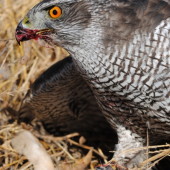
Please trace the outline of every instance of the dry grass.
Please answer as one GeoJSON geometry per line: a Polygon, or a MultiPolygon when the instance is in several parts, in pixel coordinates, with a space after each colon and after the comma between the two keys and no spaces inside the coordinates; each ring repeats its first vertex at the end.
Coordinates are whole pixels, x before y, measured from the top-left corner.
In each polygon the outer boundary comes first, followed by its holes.
{"type": "MultiPolygon", "coordinates": [[[[0,131],[0,139],[4,141],[4,142],[0,147],[0,161],[2,165],[3,161],[3,165],[0,166],[0,170],[10,169],[15,170],[26,170],[33,169],[32,163],[28,161],[26,157],[23,155],[19,154],[17,150],[16,150],[12,147],[11,142],[17,133],[21,132],[25,129],[31,131],[34,135],[40,139],[40,142],[52,159],[54,165],[56,169],[60,170],[64,170],[61,167],[61,158],[64,158],[64,163],[67,163],[71,168],[71,166],[75,167],[70,163],[74,163],[82,157],[81,154],[81,150],[76,150],[78,149],[73,146],[75,146],[75,142],[70,139],[71,138],[79,135],[78,133],[70,134],[66,136],[62,137],[45,136],[34,130],[29,126],[25,125],[19,126],[15,123],[12,124],[10,124],[1,126],[0,131]],[[68,148],[68,142],[72,143],[73,145],[72,150],[74,154],[70,154],[68,148]]],[[[91,166],[94,170],[94,163],[99,162],[94,160],[92,161],[91,162],[91,166]]],[[[81,147],[89,150],[92,149],[87,146],[82,145],[81,147]]],[[[100,154],[97,150],[96,152],[100,155],[100,154]]],[[[104,157],[103,154],[102,157],[104,157]]]]}
{"type": "MultiPolygon", "coordinates": [[[[34,41],[30,41],[26,43],[26,48],[23,43],[20,47],[15,40],[15,31],[16,27],[19,22],[24,16],[39,0],[29,1],[31,0],[0,0],[0,23],[1,27],[0,32],[0,127],[0,142],[4,144],[0,148],[0,164],[3,162],[3,168],[1,164],[0,166],[0,170],[11,169],[31,169],[31,164],[27,161],[25,157],[21,155],[11,147],[10,142],[17,132],[22,131],[25,126],[18,126],[15,122],[11,124],[8,124],[9,117],[5,115],[3,111],[1,111],[4,107],[9,106],[16,110],[20,108],[23,97],[28,89],[30,85],[37,77],[41,73],[53,64],[68,55],[67,52],[60,48],[53,49],[47,48],[42,47],[34,41]],[[21,65],[21,63],[25,63],[22,58],[24,55],[26,60],[30,58],[26,65],[21,65]]],[[[41,139],[43,145],[51,156],[56,166],[60,165],[60,160],[61,156],[65,156],[67,160],[72,160],[73,156],[67,151],[67,142],[87,149],[91,148],[87,146],[81,145],[70,139],[70,136],[66,138],[55,139],[52,137],[48,137],[46,138],[37,132],[36,133],[37,137],[41,139]],[[58,144],[55,143],[59,141],[62,143],[63,148],[58,144]]],[[[134,170],[140,169],[141,170],[150,169],[150,166],[152,166],[165,156],[170,154],[170,148],[167,144],[165,149],[159,151],[156,156],[152,157],[140,164],[140,168],[135,168],[134,170]],[[150,162],[150,161],[154,161],[154,163],[150,164],[146,167],[146,164],[150,162]]],[[[94,159],[93,160],[90,165],[91,169],[94,169],[94,164],[98,161],[94,159]]],[[[152,148],[149,146],[144,148],[139,148],[139,150],[146,150],[146,153],[149,153],[148,148],[152,148]]],[[[101,151],[94,151],[102,157],[106,162],[106,158],[102,155],[101,151]]],[[[153,148],[158,148],[163,146],[154,146],[153,148]]],[[[124,151],[125,152],[131,152],[134,150],[124,151]]],[[[111,165],[109,166],[113,166],[111,161],[111,165]]]]}
{"type": "Polygon", "coordinates": [[[0,107],[1,110],[4,105],[10,104],[9,105],[14,107],[14,109],[18,110],[20,106],[21,102],[20,101],[25,93],[29,87],[30,83],[34,81],[37,76],[57,61],[68,55],[63,49],[58,48],[54,49],[46,48],[39,46],[35,41],[31,41],[27,42],[25,49],[24,44],[20,46],[17,43],[15,39],[15,31],[16,27],[19,22],[25,15],[39,0],[29,1],[31,0],[17,0],[13,1],[9,0],[0,0],[0,22],[1,26],[0,35],[0,40],[8,40],[6,41],[0,41],[0,100],[4,103],[0,107]],[[28,58],[30,58],[26,66],[21,64],[22,60],[21,60],[24,55],[27,55],[28,58]]]}

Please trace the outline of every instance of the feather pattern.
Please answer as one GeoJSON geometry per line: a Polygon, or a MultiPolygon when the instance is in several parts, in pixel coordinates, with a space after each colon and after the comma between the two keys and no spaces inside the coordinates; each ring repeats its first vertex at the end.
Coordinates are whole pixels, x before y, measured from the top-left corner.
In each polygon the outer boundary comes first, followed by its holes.
{"type": "Polygon", "coordinates": [[[62,135],[67,134],[73,132],[79,132],[100,133],[104,135],[112,133],[113,136],[115,134],[111,127],[101,112],[89,87],[86,83],[78,73],[75,68],[71,57],[68,57],[55,64],[38,77],[29,90],[24,98],[23,103],[20,109],[18,117],[19,122],[23,122],[29,123],[35,118],[41,121],[45,129],[50,133],[56,135],[62,135]]]}
{"type": "MultiPolygon", "coordinates": [[[[102,111],[107,119],[118,134],[119,141],[115,155],[124,148],[125,140],[129,148],[135,148],[146,144],[146,133],[149,129],[149,134],[150,144],[154,144],[159,142],[163,139],[168,141],[170,137],[170,58],[170,0],[164,0],[85,0],[81,1],[77,0],[62,0],[54,1],[50,0],[40,2],[40,5],[46,6],[55,5],[61,5],[65,12],[61,18],[55,21],[47,18],[40,23],[38,18],[45,18],[44,12],[40,10],[36,6],[28,12],[28,17],[32,22],[32,28],[41,29],[46,29],[49,27],[54,30],[49,35],[50,38],[49,42],[67,49],[72,56],[76,67],[79,72],[91,88],[102,111]],[[35,15],[32,11],[36,11],[35,15]],[[72,11],[74,8],[76,12],[72,11]]],[[[130,155],[125,155],[119,159],[123,163],[127,163],[129,159],[132,159],[137,153],[130,155]]],[[[129,163],[129,167],[136,166],[129,163]]]]}

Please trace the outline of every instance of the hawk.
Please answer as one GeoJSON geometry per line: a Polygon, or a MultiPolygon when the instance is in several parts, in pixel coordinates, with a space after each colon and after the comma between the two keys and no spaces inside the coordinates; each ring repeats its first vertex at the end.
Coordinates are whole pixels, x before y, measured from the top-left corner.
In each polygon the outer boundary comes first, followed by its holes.
{"type": "Polygon", "coordinates": [[[118,155],[123,150],[145,146],[147,141],[146,135],[148,130],[149,140],[150,145],[157,144],[163,139],[167,142],[170,138],[170,44],[169,40],[170,36],[170,0],[70,0],[44,0],[33,7],[19,24],[16,30],[16,38],[18,42],[33,39],[37,40],[41,39],[51,44],[65,48],[73,58],[75,66],[79,73],[89,85],[93,92],[100,108],[110,124],[116,130],[118,137],[118,142],[114,156],[117,162],[125,164],[128,167],[133,167],[147,158],[139,151],[135,151],[129,154],[118,155]]]}

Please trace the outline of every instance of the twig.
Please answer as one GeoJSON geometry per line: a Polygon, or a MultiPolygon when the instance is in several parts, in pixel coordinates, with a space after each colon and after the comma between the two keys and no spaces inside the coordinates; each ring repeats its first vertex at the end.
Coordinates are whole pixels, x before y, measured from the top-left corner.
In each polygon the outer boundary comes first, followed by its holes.
{"type": "MultiPolygon", "coordinates": [[[[103,155],[104,157],[104,155],[101,149],[99,147],[98,149],[99,153],[103,155]]],[[[104,160],[104,161],[107,165],[108,161],[105,159],[104,160]]]]}
{"type": "Polygon", "coordinates": [[[147,163],[147,162],[151,162],[163,156],[168,156],[166,155],[170,154],[170,149],[168,149],[164,151],[163,152],[152,157],[145,161],[144,161],[137,166],[141,166],[147,163]]]}
{"type": "Polygon", "coordinates": [[[53,141],[56,145],[57,145],[68,155],[70,159],[75,160],[74,156],[73,158],[72,156],[59,142],[53,141]]]}
{"type": "Polygon", "coordinates": [[[7,151],[11,152],[11,151],[17,154],[19,153],[16,151],[16,150],[2,146],[1,144],[0,147],[0,148],[7,151]]]}
{"type": "Polygon", "coordinates": [[[15,37],[7,39],[0,39],[0,41],[6,41],[15,40],[15,37]]]}
{"type": "Polygon", "coordinates": [[[15,161],[1,168],[0,169],[1,170],[3,170],[19,162],[17,161],[19,160],[15,161]]]}
{"type": "Polygon", "coordinates": [[[79,136],[79,133],[74,133],[67,135],[63,137],[56,137],[49,135],[50,136],[46,135],[41,135],[34,132],[32,133],[39,138],[44,139],[52,140],[53,141],[59,141],[66,140],[73,137],[78,136],[79,136]]]}

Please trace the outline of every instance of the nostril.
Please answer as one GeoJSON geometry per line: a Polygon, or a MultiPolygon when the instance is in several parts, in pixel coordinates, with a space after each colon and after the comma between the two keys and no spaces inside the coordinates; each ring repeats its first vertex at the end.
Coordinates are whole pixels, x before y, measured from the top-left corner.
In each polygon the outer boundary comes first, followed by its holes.
{"type": "Polygon", "coordinates": [[[24,23],[26,24],[30,24],[30,21],[28,20],[24,23]]]}

